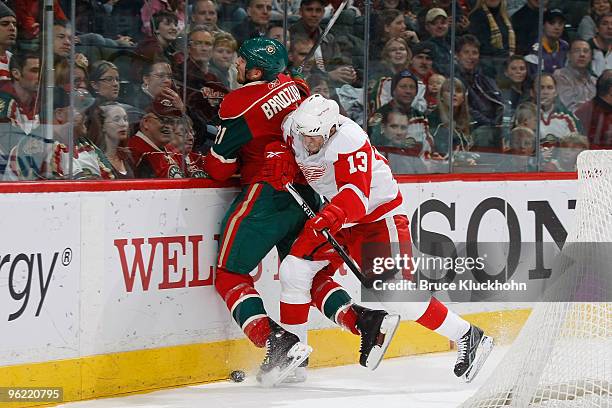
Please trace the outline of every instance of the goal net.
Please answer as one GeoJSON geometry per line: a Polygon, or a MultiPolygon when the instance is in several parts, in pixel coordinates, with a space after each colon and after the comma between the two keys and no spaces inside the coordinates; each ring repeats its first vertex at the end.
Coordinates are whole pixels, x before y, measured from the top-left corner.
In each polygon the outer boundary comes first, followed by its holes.
{"type": "Polygon", "coordinates": [[[545,293],[543,303],[536,303],[528,320],[515,341],[489,379],[461,408],[531,407],[548,408],[582,407],[612,408],[612,305],[609,301],[612,276],[612,151],[584,151],[578,158],[579,191],[575,214],[576,225],[571,229],[553,272],[561,276],[545,293]]]}

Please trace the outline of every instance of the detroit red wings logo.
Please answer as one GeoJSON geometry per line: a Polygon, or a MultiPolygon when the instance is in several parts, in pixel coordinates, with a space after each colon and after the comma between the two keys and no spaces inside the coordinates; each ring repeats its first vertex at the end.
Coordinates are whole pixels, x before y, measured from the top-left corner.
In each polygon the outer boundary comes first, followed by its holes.
{"type": "Polygon", "coordinates": [[[306,179],[309,183],[314,183],[321,179],[325,174],[326,170],[325,166],[308,166],[301,163],[297,163],[306,179]]]}

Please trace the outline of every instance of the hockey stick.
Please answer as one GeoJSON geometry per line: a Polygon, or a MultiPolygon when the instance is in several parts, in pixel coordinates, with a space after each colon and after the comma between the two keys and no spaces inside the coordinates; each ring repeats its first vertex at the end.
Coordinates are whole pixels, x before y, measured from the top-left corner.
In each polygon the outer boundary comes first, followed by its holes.
{"type": "Polygon", "coordinates": [[[329,21],[325,29],[318,39],[316,43],[310,50],[297,69],[298,73],[302,73],[304,66],[313,56],[317,49],[322,43],[325,38],[331,29],[341,13],[346,7],[349,0],[343,0],[343,1],[333,15],[329,21]]]}
{"type": "MultiPolygon", "coordinates": [[[[323,235],[333,248],[340,256],[349,268],[365,287],[371,287],[371,284],[362,273],[358,265],[348,254],[344,249],[330,233],[328,229],[324,229],[322,232],[323,235]]],[[[295,188],[292,183],[288,183],[285,185],[287,190],[301,207],[309,219],[313,219],[316,215],[305,200],[295,188]]]]}

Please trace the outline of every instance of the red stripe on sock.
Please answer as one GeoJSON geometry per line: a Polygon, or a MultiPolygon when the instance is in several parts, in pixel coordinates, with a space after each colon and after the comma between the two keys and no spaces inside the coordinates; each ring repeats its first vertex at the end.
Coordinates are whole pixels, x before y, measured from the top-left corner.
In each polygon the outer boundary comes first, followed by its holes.
{"type": "Polygon", "coordinates": [[[280,304],[280,319],[281,323],[294,325],[306,323],[308,319],[308,315],[310,306],[310,303],[304,304],[290,304],[282,302],[280,304]]]}
{"type": "Polygon", "coordinates": [[[268,317],[266,316],[254,320],[248,323],[244,329],[244,332],[249,339],[258,347],[261,348],[265,347],[266,341],[270,334],[271,330],[268,317]]]}
{"type": "Polygon", "coordinates": [[[439,301],[436,298],[432,297],[429,304],[427,309],[424,313],[416,322],[427,328],[431,330],[435,330],[440,327],[446,318],[448,311],[447,307],[439,301]]]}

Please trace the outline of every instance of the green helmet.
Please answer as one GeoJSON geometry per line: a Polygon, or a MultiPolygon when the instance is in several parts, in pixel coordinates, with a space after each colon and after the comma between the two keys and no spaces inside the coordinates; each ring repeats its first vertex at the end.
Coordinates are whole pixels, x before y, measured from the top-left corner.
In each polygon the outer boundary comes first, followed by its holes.
{"type": "Polygon", "coordinates": [[[268,81],[273,81],[277,76],[285,70],[288,64],[288,55],[286,49],[283,44],[276,40],[264,37],[257,37],[245,41],[238,50],[238,55],[242,57],[246,62],[246,69],[259,68],[263,70],[263,80],[268,81]]]}

